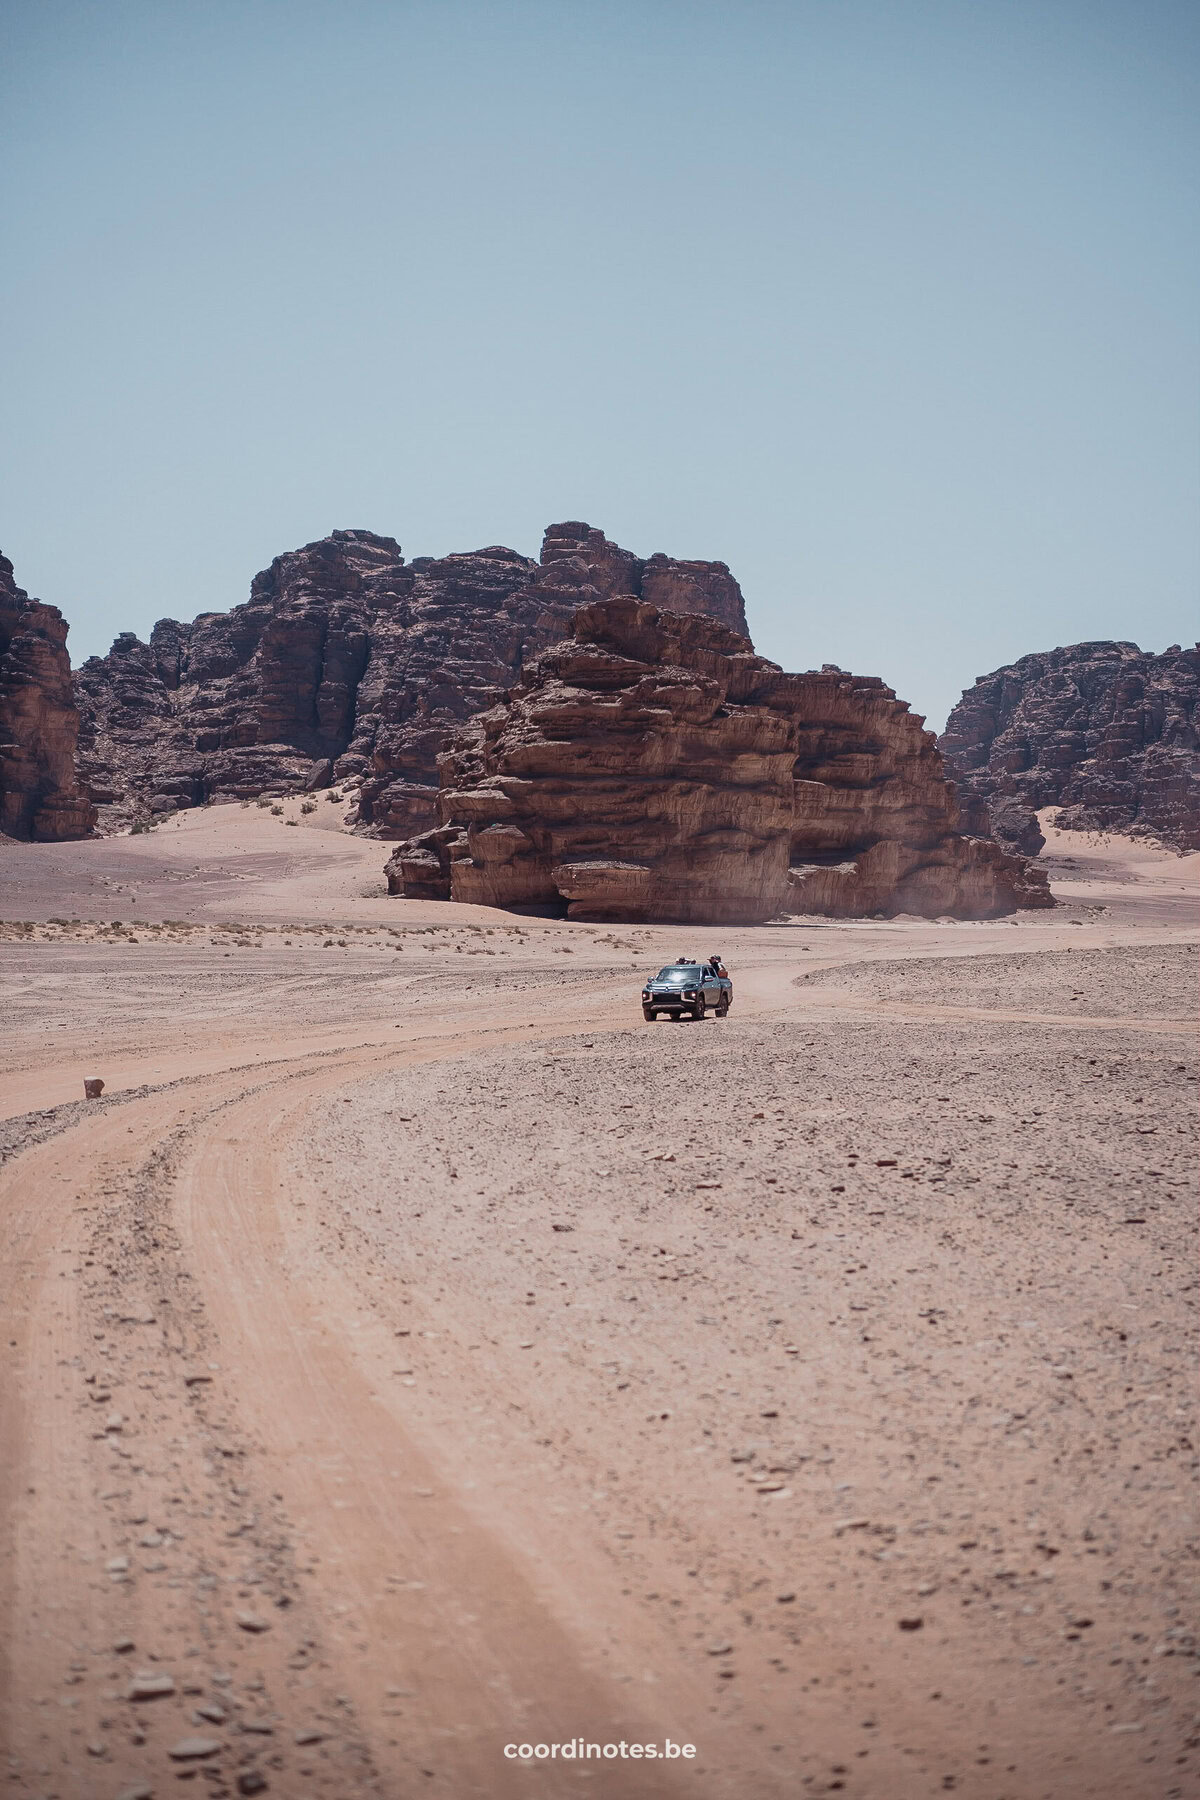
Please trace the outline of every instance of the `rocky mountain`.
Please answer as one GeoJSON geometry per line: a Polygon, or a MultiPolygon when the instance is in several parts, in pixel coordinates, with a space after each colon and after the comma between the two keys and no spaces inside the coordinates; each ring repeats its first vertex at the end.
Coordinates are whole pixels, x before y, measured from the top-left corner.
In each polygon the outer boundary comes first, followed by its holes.
{"type": "Polygon", "coordinates": [[[75,779],[75,752],[78,723],[66,643],[68,627],[57,608],[41,604],[16,585],[11,561],[0,555],[0,830],[12,836],[46,842],[85,837],[96,823],[96,810],[75,779]]]}
{"type": "Polygon", "coordinates": [[[1185,851],[1200,848],[1200,645],[1184,651],[1177,644],[1160,655],[1141,651],[1134,643],[1109,641],[1079,644],[1029,656],[980,678],[953,709],[939,744],[958,787],[969,828],[1032,855],[1044,844],[1034,810],[1057,805],[1056,824],[1069,829],[1122,831],[1158,839],[1185,851]]]}
{"type": "Polygon", "coordinates": [[[88,659],[75,678],[80,714],[80,769],[109,826],[218,798],[321,786],[332,780],[357,780],[359,823],[392,839],[420,830],[436,820],[436,755],[448,733],[497,699],[532,654],[561,637],[577,604],[618,594],[647,594],[667,608],[703,610],[745,630],[741,591],[725,565],[654,556],[640,560],[582,521],[549,526],[538,563],[502,547],[406,563],[395,540],[363,531],[342,531],[276,559],[254,582],[246,604],[184,624],[168,619],[155,625],[148,644],[122,633],[106,657],[88,659]]]}
{"type": "Polygon", "coordinates": [[[678,615],[632,595],[582,605],[574,616],[573,635],[528,663],[506,698],[463,729],[440,759],[442,825],[399,846],[387,865],[391,892],[510,907],[549,908],[589,920],[755,922],[786,912],[983,917],[1052,904],[1044,874],[997,847],[959,835],[957,802],[931,735],[880,680],[856,678],[834,668],[793,676],[754,654],[749,641],[709,617],[678,615]]]}

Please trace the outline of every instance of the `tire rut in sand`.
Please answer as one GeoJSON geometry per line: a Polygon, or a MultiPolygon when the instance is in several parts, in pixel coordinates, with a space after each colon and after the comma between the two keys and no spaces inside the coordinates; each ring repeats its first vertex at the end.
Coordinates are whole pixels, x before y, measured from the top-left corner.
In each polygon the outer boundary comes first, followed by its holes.
{"type": "MultiPolygon", "coordinates": [[[[462,1043],[446,1040],[387,1056],[374,1048],[247,1086],[244,1070],[107,1106],[17,1158],[4,1170],[5,1314],[13,1320],[19,1377],[3,1398],[4,1441],[21,1447],[1,1477],[11,1530],[3,1548],[10,1635],[4,1694],[14,1793],[41,1793],[50,1779],[63,1800],[92,1800],[101,1767],[105,1786],[165,1779],[183,1739],[207,1736],[209,1781],[302,1778],[305,1793],[342,1797],[392,1791],[397,1778],[446,1795],[524,1793],[529,1775],[499,1753],[509,1738],[655,1738],[631,1707],[611,1698],[500,1542],[459,1511],[437,1480],[330,1331],[316,1344],[310,1294],[280,1282],[263,1122],[367,1069],[452,1054],[462,1043]],[[171,1691],[148,1701],[130,1699],[133,1672],[169,1676],[171,1691]]],[[[673,1771],[606,1767],[605,1791],[638,1800],[675,1792],[673,1771]]]]}
{"type": "MultiPolygon", "coordinates": [[[[346,1082],[346,1070],[331,1069],[249,1097],[183,1161],[179,1175],[180,1223],[193,1265],[211,1299],[224,1355],[256,1376],[240,1407],[297,1531],[306,1590],[321,1597],[333,1657],[353,1691],[377,1761],[389,1777],[423,1773],[427,1791],[486,1796],[528,1792],[529,1772],[501,1755],[505,1741],[653,1741],[667,1735],[609,1681],[541,1594],[536,1570],[458,1501],[451,1476],[436,1467],[405,1429],[401,1403],[377,1390],[379,1357],[395,1359],[388,1325],[366,1317],[364,1302],[328,1259],[319,1270],[292,1256],[275,1203],[287,1138],[314,1099],[346,1082]]],[[[677,1792],[676,1772],[627,1761],[604,1769],[605,1793],[638,1800],[677,1792]]]]}

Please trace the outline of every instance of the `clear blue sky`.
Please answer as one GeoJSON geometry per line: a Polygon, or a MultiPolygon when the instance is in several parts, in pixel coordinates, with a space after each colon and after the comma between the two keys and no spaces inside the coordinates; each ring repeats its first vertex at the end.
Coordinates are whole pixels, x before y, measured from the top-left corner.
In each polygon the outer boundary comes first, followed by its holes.
{"type": "Polygon", "coordinates": [[[974,676],[1031,649],[1113,635],[1156,648],[1197,635],[1200,414],[1200,7],[1188,0],[333,0],[7,0],[0,17],[3,185],[1,545],[23,585],[66,612],[75,661],[156,618],[236,605],[272,555],[346,525],[396,535],[410,556],[504,542],[535,555],[547,521],[582,516],[637,552],[724,558],[742,582],[758,648],[791,668],[832,662],[884,677],[935,725],[974,676]]]}

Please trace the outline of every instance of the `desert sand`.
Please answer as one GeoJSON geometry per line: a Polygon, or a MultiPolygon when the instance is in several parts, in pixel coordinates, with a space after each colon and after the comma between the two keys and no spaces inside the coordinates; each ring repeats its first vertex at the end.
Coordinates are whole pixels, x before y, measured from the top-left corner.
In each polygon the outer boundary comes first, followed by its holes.
{"type": "Polygon", "coordinates": [[[386,897],[382,845],[346,834],[337,799],[316,809],[203,808],[141,835],[62,845],[0,845],[2,979],[0,1568],[7,1793],[61,1800],[266,1792],[283,1797],[580,1795],[741,1800],[838,1792],[858,1800],[1145,1800],[1195,1795],[1200,1718],[1195,1607],[1196,856],[1047,830],[1057,910],[982,924],[801,919],[750,930],[594,926],[386,897]],[[728,1019],[644,1025],[639,983],[666,959],[722,950],[737,985],[728,1019]],[[519,1762],[504,1746],[572,1741],[694,1744],[693,1758],[519,1762]]]}

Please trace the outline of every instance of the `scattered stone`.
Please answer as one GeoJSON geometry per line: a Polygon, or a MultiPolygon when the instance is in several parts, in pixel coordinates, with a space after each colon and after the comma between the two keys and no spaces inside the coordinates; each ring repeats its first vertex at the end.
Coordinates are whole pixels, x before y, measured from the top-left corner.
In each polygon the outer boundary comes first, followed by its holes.
{"type": "Polygon", "coordinates": [[[168,1696],[175,1692],[175,1684],[171,1675],[152,1671],[138,1671],[132,1676],[127,1693],[127,1699],[135,1701],[168,1696]]]}
{"type": "Polygon", "coordinates": [[[242,1772],[237,1778],[237,1790],[240,1795],[250,1796],[265,1792],[269,1786],[266,1778],[261,1771],[252,1769],[242,1772]]]}
{"type": "Polygon", "coordinates": [[[134,1640],[126,1635],[113,1640],[111,1648],[115,1654],[123,1654],[133,1651],[136,1646],[134,1640]]]}
{"type": "Polygon", "coordinates": [[[154,1800],[153,1788],[150,1783],[139,1782],[122,1790],[115,1800],[154,1800]]]}
{"type": "Polygon", "coordinates": [[[900,1630],[908,1632],[915,1631],[923,1628],[924,1622],[923,1617],[917,1616],[898,1619],[898,1626],[900,1630]]]}
{"type": "Polygon", "coordinates": [[[89,1100],[99,1099],[102,1095],[105,1085],[104,1079],[99,1078],[84,1078],[84,1084],[85,1098],[89,1100]]]}
{"type": "Polygon", "coordinates": [[[836,1522],[833,1528],[834,1536],[839,1536],[848,1531],[868,1528],[870,1521],[867,1517],[849,1517],[836,1522]]]}
{"type": "Polygon", "coordinates": [[[198,1736],[189,1736],[180,1740],[168,1750],[168,1754],[171,1759],[177,1761],[204,1760],[218,1753],[222,1747],[220,1740],[198,1736]]]}
{"type": "Polygon", "coordinates": [[[707,1654],[711,1656],[724,1656],[732,1653],[733,1647],[731,1642],[723,1640],[707,1646],[707,1654]]]}
{"type": "Polygon", "coordinates": [[[224,1724],[227,1716],[225,1710],[217,1704],[207,1704],[196,1709],[193,1717],[197,1720],[219,1725],[224,1724]]]}
{"type": "Polygon", "coordinates": [[[249,1633],[263,1633],[270,1629],[270,1622],[260,1616],[244,1610],[236,1610],[234,1615],[235,1621],[239,1628],[249,1633]]]}
{"type": "Polygon", "coordinates": [[[294,1734],[294,1743],[299,1746],[316,1744],[324,1741],[327,1734],[320,1727],[303,1727],[294,1734]]]}

